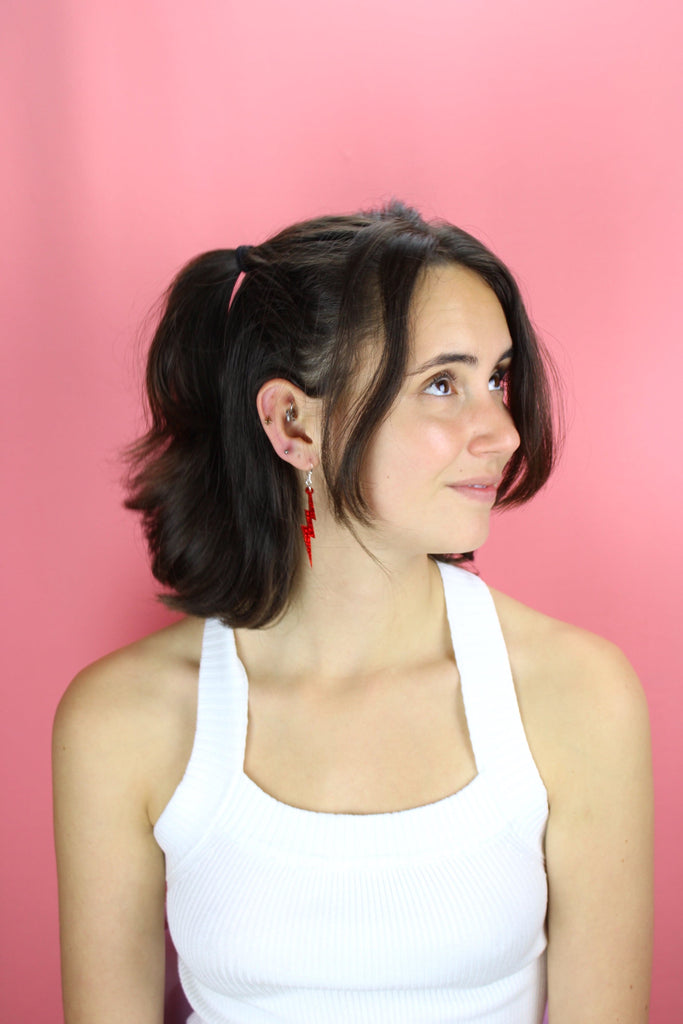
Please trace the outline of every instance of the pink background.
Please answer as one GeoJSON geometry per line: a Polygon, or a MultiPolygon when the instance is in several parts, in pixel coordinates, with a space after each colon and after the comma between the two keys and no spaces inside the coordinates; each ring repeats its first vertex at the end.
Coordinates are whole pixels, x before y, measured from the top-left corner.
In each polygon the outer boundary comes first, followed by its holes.
{"type": "Polygon", "coordinates": [[[530,604],[604,634],[624,647],[643,679],[651,707],[657,792],[657,919],[652,1021],[664,1024],[683,1018],[680,953],[683,943],[681,768],[681,412],[681,123],[683,18],[680,0],[550,3],[546,0],[348,0],[340,7],[315,0],[196,0],[191,5],[167,0],[4,0],[0,30],[3,138],[11,157],[2,167],[2,369],[3,555],[5,687],[2,700],[3,816],[2,1017],[14,1021],[59,1022],[60,1012],[55,882],[50,821],[49,736],[54,707],[71,676],[86,662],[163,624],[135,520],[122,510],[117,453],[139,430],[140,324],[179,263],[204,248],[254,242],[295,218],[368,205],[396,195],[468,228],[490,243],[515,270],[566,381],[569,433],[563,462],[552,485],[529,508],[500,518],[479,561],[487,580],[530,604]]]}

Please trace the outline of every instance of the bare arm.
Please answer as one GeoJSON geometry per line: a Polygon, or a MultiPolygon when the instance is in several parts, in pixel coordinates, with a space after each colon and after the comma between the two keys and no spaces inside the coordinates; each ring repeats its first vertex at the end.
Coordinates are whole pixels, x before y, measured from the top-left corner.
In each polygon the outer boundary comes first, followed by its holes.
{"type": "Polygon", "coordinates": [[[580,652],[573,662],[575,671],[587,673],[589,685],[569,689],[562,705],[562,752],[552,784],[551,807],[546,843],[549,890],[548,946],[549,1024],[647,1024],[652,946],[652,793],[648,717],[644,696],[630,666],[617,651],[591,638],[591,650],[580,652]]]}
{"type": "Polygon", "coordinates": [[[144,780],[150,767],[141,718],[132,713],[126,687],[119,687],[112,669],[99,665],[85,671],[72,683],[57,712],[53,737],[55,836],[58,868],[64,1009],[67,1024],[160,1024],[163,1017],[164,959],[164,858],[152,835],[144,780]]]}
{"type": "Polygon", "coordinates": [[[542,615],[501,594],[493,592],[515,677],[522,715],[531,749],[549,793],[550,812],[545,847],[549,887],[548,942],[549,1024],[647,1024],[652,942],[652,830],[653,806],[648,715],[644,695],[631,667],[618,649],[600,638],[542,615]]]}

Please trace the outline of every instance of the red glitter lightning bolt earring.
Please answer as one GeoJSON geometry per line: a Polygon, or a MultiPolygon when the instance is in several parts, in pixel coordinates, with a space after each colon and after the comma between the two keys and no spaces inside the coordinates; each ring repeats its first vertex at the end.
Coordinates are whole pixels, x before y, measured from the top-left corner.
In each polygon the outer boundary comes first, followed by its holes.
{"type": "Polygon", "coordinates": [[[313,522],[316,518],[315,509],[313,500],[312,471],[310,468],[307,472],[305,483],[305,489],[308,499],[308,506],[305,512],[305,523],[301,525],[302,532],[311,568],[312,562],[311,539],[315,537],[315,532],[313,522]]]}

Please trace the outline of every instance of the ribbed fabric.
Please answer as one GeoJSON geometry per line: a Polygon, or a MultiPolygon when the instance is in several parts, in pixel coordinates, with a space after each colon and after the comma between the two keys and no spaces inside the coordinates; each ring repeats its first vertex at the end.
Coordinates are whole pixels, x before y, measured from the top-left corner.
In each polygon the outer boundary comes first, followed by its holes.
{"type": "Polygon", "coordinates": [[[184,777],[158,822],[154,833],[166,856],[168,924],[179,955],[180,977],[192,1008],[191,1024],[465,1024],[541,1024],[545,1000],[545,922],[547,891],[542,845],[547,815],[547,795],[530,753],[522,725],[504,642],[491,596],[480,579],[460,569],[440,565],[468,727],[477,766],[476,778],[458,793],[428,805],[398,812],[360,815],[321,813],[297,809],[268,796],[243,771],[247,727],[248,683],[230,630],[212,619],[206,623],[200,672],[197,729],[193,751],[184,777]]]}

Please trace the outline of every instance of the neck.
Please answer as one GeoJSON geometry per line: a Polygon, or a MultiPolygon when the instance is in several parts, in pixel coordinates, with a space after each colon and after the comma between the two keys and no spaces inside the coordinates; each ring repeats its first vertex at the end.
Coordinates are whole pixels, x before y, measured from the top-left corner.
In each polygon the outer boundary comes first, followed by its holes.
{"type": "Polygon", "coordinates": [[[327,543],[313,541],[313,565],[311,569],[304,551],[296,588],[287,611],[275,625],[259,631],[238,631],[238,645],[248,670],[268,675],[268,664],[282,666],[286,675],[314,677],[332,684],[373,673],[405,668],[443,652],[445,615],[443,591],[438,567],[425,555],[400,560],[379,549],[369,554],[348,531],[339,529],[327,532],[327,543]]]}

